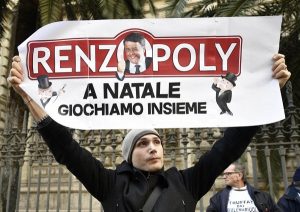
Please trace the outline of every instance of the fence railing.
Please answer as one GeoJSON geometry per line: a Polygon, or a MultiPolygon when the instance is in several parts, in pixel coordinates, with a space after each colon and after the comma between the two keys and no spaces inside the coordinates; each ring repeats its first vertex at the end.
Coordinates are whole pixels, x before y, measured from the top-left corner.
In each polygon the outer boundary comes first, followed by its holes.
{"type": "MultiPolygon", "coordinates": [[[[0,206],[2,211],[101,211],[101,204],[90,195],[76,178],[68,172],[66,168],[56,163],[52,155],[40,136],[37,132],[36,127],[27,112],[21,113],[17,107],[14,111],[8,110],[4,129],[0,131],[0,189],[1,193],[0,206]]],[[[288,186],[295,169],[300,165],[300,134],[299,119],[300,109],[294,106],[291,96],[291,88],[289,83],[287,91],[286,119],[280,122],[263,126],[247,149],[242,159],[247,164],[248,170],[247,176],[250,183],[259,188],[268,191],[276,200],[288,186]]],[[[165,156],[165,168],[176,166],[180,169],[192,166],[205,152],[209,151],[214,142],[223,135],[223,129],[214,128],[204,129],[194,128],[196,129],[159,129],[160,133],[163,137],[165,156]]],[[[87,149],[107,167],[113,168],[122,162],[121,149],[121,144],[126,131],[112,130],[71,130],[75,138],[83,148],[87,149]]],[[[218,190],[223,187],[222,178],[219,178],[209,193],[199,200],[198,211],[204,211],[208,203],[209,198],[218,190]]]]}

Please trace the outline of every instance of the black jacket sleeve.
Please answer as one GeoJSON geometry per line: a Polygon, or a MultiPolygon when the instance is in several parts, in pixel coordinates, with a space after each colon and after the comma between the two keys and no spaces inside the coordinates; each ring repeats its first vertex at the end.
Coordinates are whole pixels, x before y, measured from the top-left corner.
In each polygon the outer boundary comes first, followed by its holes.
{"type": "Polygon", "coordinates": [[[217,141],[216,141],[211,150],[205,153],[193,167],[187,169],[182,171],[183,178],[186,186],[196,200],[199,200],[203,195],[207,193],[213,184],[215,180],[229,165],[240,157],[243,153],[251,141],[252,138],[258,129],[257,125],[256,126],[248,127],[228,128],[224,133],[224,137],[217,141]]]}
{"type": "Polygon", "coordinates": [[[105,169],[101,162],[93,157],[91,153],[83,148],[73,139],[71,134],[67,128],[57,123],[49,117],[38,126],[38,130],[41,135],[48,146],[50,150],[53,154],[58,163],[65,165],[83,184],[86,188],[93,196],[99,200],[104,199],[106,194],[110,191],[115,183],[115,171],[107,169],[105,169]]]}

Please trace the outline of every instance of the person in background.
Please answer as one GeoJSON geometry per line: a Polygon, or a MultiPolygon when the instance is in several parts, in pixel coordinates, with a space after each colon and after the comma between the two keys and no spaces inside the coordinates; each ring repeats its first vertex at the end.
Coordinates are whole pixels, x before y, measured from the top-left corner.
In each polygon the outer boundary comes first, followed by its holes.
{"type": "Polygon", "coordinates": [[[300,167],[298,167],[295,172],[293,177],[293,181],[281,198],[279,200],[277,204],[284,212],[300,212],[300,167]]]}
{"type": "Polygon", "coordinates": [[[280,209],[273,200],[270,194],[259,190],[250,185],[246,180],[246,170],[243,164],[238,162],[234,162],[228,167],[224,170],[223,175],[225,181],[226,187],[220,191],[215,194],[210,200],[210,204],[207,209],[207,212],[235,212],[242,211],[261,212],[265,212],[269,211],[274,212],[281,211],[280,209]]]}
{"type": "MultiPolygon", "coordinates": [[[[201,197],[207,193],[213,184],[215,180],[222,172],[229,165],[240,157],[248,146],[259,127],[258,126],[226,128],[223,138],[215,142],[211,150],[207,152],[191,167],[183,170],[179,170],[175,167],[164,170],[164,154],[161,137],[155,129],[132,129],[125,137],[122,144],[122,154],[125,160],[114,169],[108,169],[88,151],[80,146],[73,138],[69,130],[65,127],[56,122],[29,96],[21,89],[20,85],[23,80],[23,71],[21,67],[20,57],[16,56],[13,59],[10,75],[7,79],[14,89],[23,99],[37,124],[37,129],[48,146],[57,161],[61,164],[65,165],[72,174],[76,176],[79,180],[86,188],[90,194],[100,201],[105,211],[134,212],[142,211],[145,212],[195,212],[196,206],[201,197]]],[[[291,75],[285,64],[284,55],[277,54],[273,57],[274,65],[271,71],[273,78],[278,80],[280,87],[283,87],[291,75]]]]}

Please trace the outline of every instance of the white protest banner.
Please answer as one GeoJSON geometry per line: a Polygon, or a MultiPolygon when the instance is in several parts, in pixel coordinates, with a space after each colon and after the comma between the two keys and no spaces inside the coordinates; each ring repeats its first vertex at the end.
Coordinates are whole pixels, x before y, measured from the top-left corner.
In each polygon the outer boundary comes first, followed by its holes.
{"type": "Polygon", "coordinates": [[[21,86],[54,120],[69,127],[83,129],[166,128],[219,127],[257,125],[275,122],[285,118],[278,82],[272,78],[272,56],[278,51],[282,16],[269,17],[194,18],[184,19],[106,20],[57,22],[41,28],[19,46],[19,52],[25,72],[25,79],[21,86]]]}

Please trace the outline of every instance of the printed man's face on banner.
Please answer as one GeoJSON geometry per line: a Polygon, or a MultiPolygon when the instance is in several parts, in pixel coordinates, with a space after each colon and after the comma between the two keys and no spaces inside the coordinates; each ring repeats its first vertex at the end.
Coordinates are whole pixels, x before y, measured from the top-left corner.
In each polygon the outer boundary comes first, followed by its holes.
{"type": "Polygon", "coordinates": [[[130,62],[134,64],[138,64],[140,60],[140,59],[144,57],[145,48],[138,42],[136,42],[126,41],[124,45],[125,53],[126,57],[130,62]]]}

